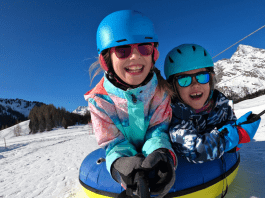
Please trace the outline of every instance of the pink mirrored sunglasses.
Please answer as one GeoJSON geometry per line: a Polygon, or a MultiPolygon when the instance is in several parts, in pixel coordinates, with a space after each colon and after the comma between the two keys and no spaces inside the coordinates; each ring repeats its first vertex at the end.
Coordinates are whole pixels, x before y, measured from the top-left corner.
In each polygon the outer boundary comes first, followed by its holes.
{"type": "Polygon", "coordinates": [[[128,58],[131,54],[134,48],[136,48],[141,55],[144,56],[148,56],[152,54],[154,49],[154,43],[139,43],[137,44],[133,44],[125,45],[114,47],[111,48],[110,52],[112,53],[114,51],[116,55],[119,59],[123,59],[128,58]]]}

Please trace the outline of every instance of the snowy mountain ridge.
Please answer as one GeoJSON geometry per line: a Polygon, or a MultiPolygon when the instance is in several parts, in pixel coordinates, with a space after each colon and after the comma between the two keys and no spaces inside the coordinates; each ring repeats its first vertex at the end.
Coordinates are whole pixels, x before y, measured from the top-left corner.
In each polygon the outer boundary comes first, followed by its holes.
{"type": "Polygon", "coordinates": [[[217,89],[219,88],[225,95],[229,96],[233,92],[240,97],[244,97],[245,95],[249,94],[265,89],[265,49],[261,49],[246,45],[240,44],[237,49],[235,53],[232,55],[230,59],[226,59],[220,60],[214,63],[216,76],[217,80],[217,89]]]}
{"type": "Polygon", "coordinates": [[[80,106],[71,113],[81,114],[79,115],[85,115],[86,111],[89,111],[89,107],[87,106],[80,106]]]}
{"type": "Polygon", "coordinates": [[[15,121],[22,121],[26,120],[29,114],[29,113],[34,106],[40,106],[45,103],[43,103],[34,101],[35,102],[32,102],[20,99],[6,99],[0,98],[0,129],[5,128],[9,126],[11,126],[17,122],[15,121]]]}
{"type": "Polygon", "coordinates": [[[0,114],[2,114],[6,113],[7,114],[11,114],[8,111],[9,108],[22,114],[26,117],[28,117],[30,111],[35,105],[40,106],[45,103],[40,102],[32,101],[34,102],[24,100],[22,99],[6,99],[0,98],[0,105],[2,105],[4,107],[5,111],[1,111],[0,114]]]}

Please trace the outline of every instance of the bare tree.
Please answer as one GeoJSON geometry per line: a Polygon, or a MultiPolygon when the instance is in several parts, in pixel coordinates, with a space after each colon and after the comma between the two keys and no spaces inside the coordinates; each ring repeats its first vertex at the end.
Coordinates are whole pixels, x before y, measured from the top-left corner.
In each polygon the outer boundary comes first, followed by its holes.
{"type": "Polygon", "coordinates": [[[19,124],[18,124],[14,127],[13,131],[14,129],[14,134],[17,138],[17,136],[21,136],[22,132],[22,130],[19,124]]]}

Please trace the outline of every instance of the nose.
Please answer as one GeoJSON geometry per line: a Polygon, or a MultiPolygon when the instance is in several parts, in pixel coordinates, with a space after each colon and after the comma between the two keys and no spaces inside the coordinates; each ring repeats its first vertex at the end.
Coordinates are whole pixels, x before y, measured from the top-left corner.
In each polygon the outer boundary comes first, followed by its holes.
{"type": "Polygon", "coordinates": [[[192,81],[191,85],[193,86],[194,85],[198,85],[199,83],[197,81],[195,76],[192,77],[192,81]]]}
{"type": "Polygon", "coordinates": [[[132,52],[130,58],[132,59],[136,59],[140,58],[141,54],[139,52],[136,48],[135,46],[132,50],[132,52]]]}

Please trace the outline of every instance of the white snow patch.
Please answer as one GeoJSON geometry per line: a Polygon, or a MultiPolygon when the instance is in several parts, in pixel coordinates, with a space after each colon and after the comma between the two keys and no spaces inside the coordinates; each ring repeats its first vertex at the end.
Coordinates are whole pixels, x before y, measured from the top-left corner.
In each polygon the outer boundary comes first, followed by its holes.
{"type": "MultiPolygon", "coordinates": [[[[12,136],[12,127],[1,131],[1,135],[6,138],[7,148],[6,150],[4,142],[0,137],[0,165],[1,169],[0,176],[0,198],[11,198],[15,197],[24,198],[58,198],[86,197],[79,182],[79,169],[84,158],[92,151],[99,148],[94,135],[91,135],[92,131],[91,125],[82,125],[70,127],[66,130],[62,128],[56,129],[49,132],[40,133],[33,135],[25,135],[29,133],[28,124],[28,120],[20,124],[23,130],[24,136],[16,137],[12,136]]],[[[260,198],[265,197],[265,193],[264,189],[265,183],[265,115],[263,115],[259,129],[252,142],[243,145],[241,149],[241,162],[237,176],[232,184],[229,188],[226,198],[252,198],[256,197],[260,198]]],[[[239,117],[249,111],[253,111],[253,113],[258,113],[265,109],[265,95],[254,99],[244,101],[234,105],[236,116],[239,117]]]]}

